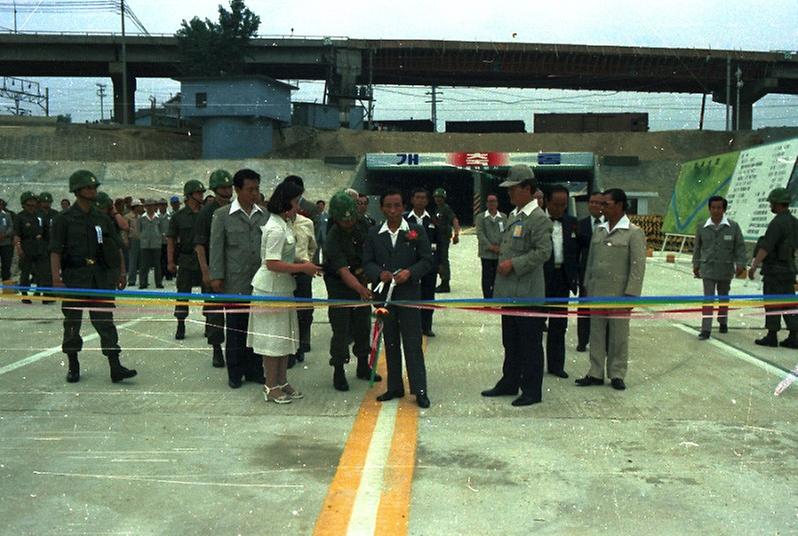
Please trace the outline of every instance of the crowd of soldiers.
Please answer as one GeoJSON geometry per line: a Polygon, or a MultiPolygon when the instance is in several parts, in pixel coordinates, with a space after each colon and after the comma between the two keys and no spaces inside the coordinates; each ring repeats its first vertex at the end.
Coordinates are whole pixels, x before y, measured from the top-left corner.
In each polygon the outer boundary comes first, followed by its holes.
{"type": "MultiPolygon", "coordinates": [[[[460,224],[446,200],[446,190],[383,191],[379,202],[384,221],[379,223],[368,214],[368,197],[350,189],[336,193],[329,202],[307,200],[303,178],[288,175],[267,199],[260,191],[260,175],[244,168],[233,175],[222,169],[211,173],[208,191],[200,180],[186,181],[181,200],[119,199],[98,191],[99,181],[90,171],[80,170],[68,179],[75,201],[56,213],[49,193],[21,195],[22,212],[13,216],[0,199],[0,257],[4,284],[10,284],[10,263],[15,251],[19,259],[23,303],[30,303],[29,286],[76,289],[64,295],[44,291],[43,304],[61,297],[64,320],[63,352],[68,356],[67,382],[80,381],[81,321],[85,309],[100,337],[102,352],[108,359],[113,383],[132,377],[138,373],[121,365],[118,335],[112,319],[113,299],[80,290],[117,290],[136,283],[147,289],[149,270],[155,270],[155,288],[163,288],[162,274],[176,275],[177,293],[225,294],[224,300],[204,302],[204,335],[211,348],[211,365],[227,368],[229,388],[237,389],[246,381],[263,384],[265,400],[282,404],[304,397],[288,381],[286,372],[310,350],[313,309],[305,303],[312,295],[312,278],[323,274],[329,300],[364,300],[363,306],[327,308],[332,331],[329,349],[333,388],[343,392],[350,389],[344,367],[355,355],[357,379],[382,381],[369,365],[372,302],[384,303],[387,314],[382,317],[387,365],[387,390],[377,399],[386,401],[403,396],[402,356],[406,364],[411,391],[420,407],[430,406],[421,337],[433,337],[433,308],[401,307],[387,303],[389,296],[402,301],[434,300],[436,292],[450,292],[449,245],[459,243],[460,224]],[[279,312],[253,297],[294,299],[297,308],[279,312]]],[[[567,379],[565,337],[568,322],[567,307],[505,306],[503,300],[567,300],[571,295],[628,298],[641,296],[645,269],[646,237],[629,219],[627,194],[618,188],[589,195],[589,216],[579,221],[567,213],[571,193],[561,185],[541,190],[529,166],[513,166],[501,186],[515,208],[508,216],[498,211],[498,195],[487,195],[485,212],[475,217],[484,298],[500,300],[504,357],[501,379],[482,396],[515,396],[514,407],[541,402],[544,362],[550,374],[567,379]]],[[[630,308],[579,311],[577,352],[590,351],[589,372],[575,381],[578,386],[602,385],[607,377],[614,389],[626,390],[630,308]]],[[[715,196],[707,203],[711,216],[696,232],[694,275],[703,279],[705,295],[727,297],[731,278],[746,271],[745,251],[739,226],[725,216],[727,202],[715,196]]],[[[788,191],[776,188],[769,197],[775,218],[755,250],[749,277],[762,265],[766,294],[792,294],[796,270],[794,259],[798,221],[790,215],[788,191]]],[[[790,335],[778,343],[779,315],[767,315],[768,334],[756,344],[798,348],[798,315],[784,314],[790,335]]],[[[176,339],[185,339],[189,307],[185,295],[175,305],[176,339]]],[[[706,306],[699,339],[710,337],[714,309],[706,306]]],[[[721,333],[728,329],[726,307],[717,312],[721,333]]]]}

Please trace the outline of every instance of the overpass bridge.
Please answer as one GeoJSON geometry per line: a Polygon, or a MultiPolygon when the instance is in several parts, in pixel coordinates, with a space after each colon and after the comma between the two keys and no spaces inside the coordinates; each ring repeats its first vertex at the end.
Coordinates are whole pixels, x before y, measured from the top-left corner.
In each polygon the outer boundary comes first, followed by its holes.
{"type": "MultiPolygon", "coordinates": [[[[251,40],[246,67],[247,73],[267,75],[279,79],[324,80],[327,84],[328,99],[345,109],[364,93],[362,87],[378,84],[568,89],[711,94],[714,101],[737,107],[737,70],[741,72],[739,123],[734,128],[751,129],[753,103],[768,93],[798,94],[798,53],[638,47],[421,40],[376,40],[327,37],[263,37],[251,40]]],[[[146,77],[180,78],[181,72],[177,41],[173,36],[52,34],[0,34],[0,76],[111,77],[113,84],[115,118],[122,118],[123,102],[129,106],[128,117],[132,117],[136,79],[146,77]],[[123,69],[121,51],[123,41],[126,49],[128,96],[122,96],[123,69]]]]}

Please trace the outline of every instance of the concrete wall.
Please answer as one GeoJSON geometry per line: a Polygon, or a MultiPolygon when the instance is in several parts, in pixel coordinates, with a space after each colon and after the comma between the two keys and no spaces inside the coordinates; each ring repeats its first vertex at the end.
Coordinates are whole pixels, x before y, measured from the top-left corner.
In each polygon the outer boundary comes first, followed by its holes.
{"type": "Polygon", "coordinates": [[[337,130],[340,126],[340,113],[337,106],[325,105],[314,103],[304,103],[296,102],[293,106],[293,112],[292,121],[294,125],[307,126],[324,130],[337,130]]]}
{"type": "Polygon", "coordinates": [[[199,179],[207,186],[210,173],[216,169],[223,168],[233,173],[237,170],[245,167],[253,169],[262,175],[261,191],[268,197],[275,186],[285,176],[292,174],[303,176],[307,190],[306,196],[313,201],[320,199],[328,200],[336,191],[350,186],[355,170],[355,166],[338,166],[326,165],[323,161],[310,159],[296,160],[240,159],[236,160],[198,160],[101,162],[95,161],[40,161],[0,160],[0,197],[7,200],[11,209],[15,211],[19,210],[19,197],[24,190],[52,192],[56,206],[62,198],[74,199],[67,189],[68,177],[77,169],[88,169],[95,173],[101,182],[100,190],[105,191],[112,197],[168,197],[172,195],[182,195],[183,184],[189,179],[199,179]]]}
{"type": "Polygon", "coordinates": [[[272,121],[268,119],[254,119],[239,117],[215,117],[205,119],[202,130],[203,159],[220,159],[253,158],[267,154],[272,151],[273,129],[272,121]]]}

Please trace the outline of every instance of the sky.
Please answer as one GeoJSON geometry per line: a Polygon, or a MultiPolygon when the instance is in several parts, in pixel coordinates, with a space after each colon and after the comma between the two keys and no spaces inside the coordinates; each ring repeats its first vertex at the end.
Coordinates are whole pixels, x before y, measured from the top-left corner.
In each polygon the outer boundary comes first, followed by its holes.
{"type": "MultiPolygon", "coordinates": [[[[313,0],[295,1],[250,0],[246,5],[261,17],[260,36],[340,36],[358,38],[475,40],[482,41],[758,50],[798,50],[798,4],[795,0],[749,1],[732,0],[602,1],[562,0],[555,2],[495,0],[491,2],[409,0],[390,2],[349,3],[313,0]]],[[[534,90],[441,88],[443,99],[438,108],[439,119],[525,119],[530,131],[533,112],[648,111],[652,130],[696,128],[701,95],[681,95],[534,90]],[[492,101],[511,101],[523,98],[526,103],[515,106],[492,101]]],[[[109,11],[55,14],[42,12],[54,0],[17,0],[17,5],[39,6],[37,13],[18,12],[17,18],[18,31],[119,32],[119,16],[109,11]]],[[[128,0],[129,5],[150,33],[173,34],[183,20],[197,16],[216,20],[218,1],[199,0],[185,1],[128,0]]],[[[76,121],[99,119],[99,101],[94,84],[108,79],[40,79],[51,89],[51,109],[57,113],[70,113],[76,121]]],[[[377,119],[430,118],[427,88],[377,87],[375,112],[377,119]]],[[[770,95],[754,106],[754,126],[798,125],[798,97],[770,95]]],[[[145,108],[151,95],[161,102],[179,90],[179,84],[171,80],[139,79],[137,105],[145,108]]],[[[323,83],[299,81],[300,90],[294,94],[295,100],[315,101],[322,98],[323,83]]],[[[706,128],[722,129],[725,123],[725,106],[711,103],[707,109],[706,128]]],[[[13,27],[13,13],[0,10],[0,30],[13,27]]],[[[137,31],[129,21],[127,31],[137,31]]]]}

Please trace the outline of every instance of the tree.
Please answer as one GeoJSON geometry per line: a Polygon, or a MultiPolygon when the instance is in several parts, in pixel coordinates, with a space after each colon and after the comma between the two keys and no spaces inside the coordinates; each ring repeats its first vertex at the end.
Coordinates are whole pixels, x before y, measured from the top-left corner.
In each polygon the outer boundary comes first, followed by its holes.
{"type": "Polygon", "coordinates": [[[180,69],[185,76],[219,76],[243,73],[247,55],[246,48],[250,39],[256,35],[260,24],[260,17],[246,7],[243,0],[229,0],[230,12],[219,4],[218,10],[219,18],[217,23],[208,19],[202,20],[195,16],[188,22],[184,19],[175,35],[177,39],[181,58],[180,69]]]}

